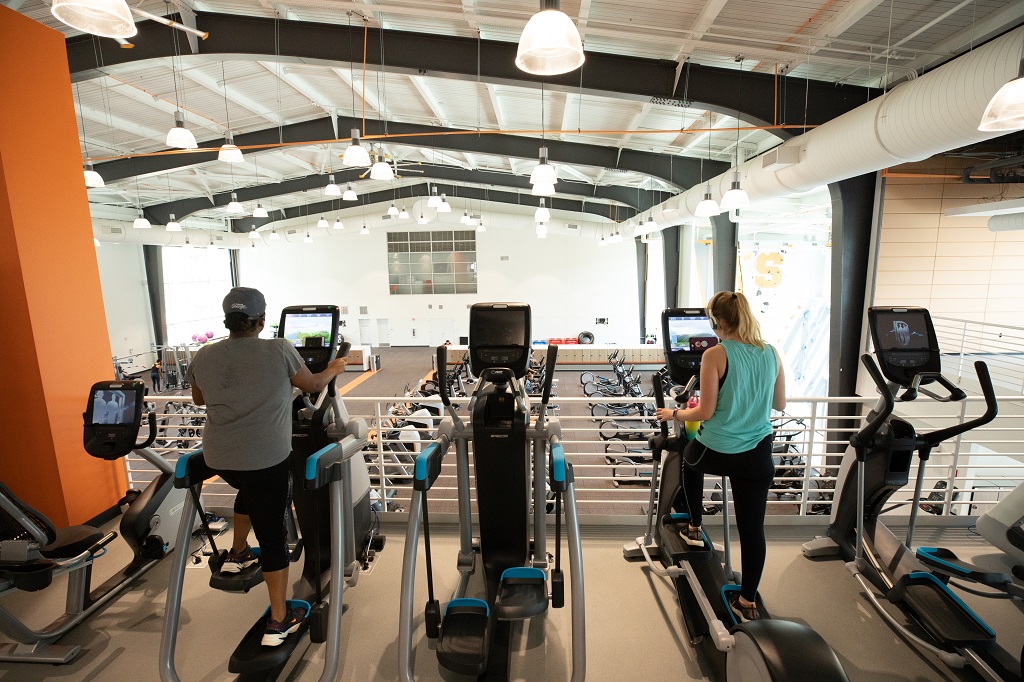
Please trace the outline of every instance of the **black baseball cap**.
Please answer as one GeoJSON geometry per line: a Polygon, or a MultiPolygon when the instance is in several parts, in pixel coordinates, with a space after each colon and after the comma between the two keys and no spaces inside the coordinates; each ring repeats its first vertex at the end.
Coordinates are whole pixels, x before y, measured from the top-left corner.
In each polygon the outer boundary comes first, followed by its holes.
{"type": "Polygon", "coordinates": [[[265,314],[266,308],[265,296],[257,289],[245,287],[235,287],[229,291],[222,303],[223,311],[225,315],[236,312],[243,313],[252,318],[265,314]]]}

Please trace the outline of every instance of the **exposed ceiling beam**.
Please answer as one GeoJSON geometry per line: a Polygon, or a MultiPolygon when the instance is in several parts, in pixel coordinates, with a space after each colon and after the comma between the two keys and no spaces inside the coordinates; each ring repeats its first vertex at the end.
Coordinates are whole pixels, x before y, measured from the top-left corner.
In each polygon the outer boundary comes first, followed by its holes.
{"type": "Polygon", "coordinates": [[[713,24],[719,14],[726,5],[727,0],[708,0],[703,6],[690,28],[691,32],[688,39],[684,40],[673,60],[678,64],[675,75],[675,83],[678,83],[684,65],[696,46],[713,24]]]}
{"type": "Polygon", "coordinates": [[[338,67],[331,69],[356,95],[355,106],[361,109],[361,101],[365,101],[370,108],[372,112],[377,113],[381,111],[381,105],[376,95],[372,92],[358,86],[357,83],[362,84],[362,73],[353,75],[349,70],[338,67]]]}
{"type": "MultiPolygon", "coordinates": [[[[578,114],[580,108],[572,106],[572,99],[575,93],[565,92],[562,103],[561,130],[573,130],[571,124],[574,112],[578,114]]],[[[575,128],[578,130],[581,127],[579,118],[577,116],[575,128]]],[[[560,134],[559,139],[565,139],[565,133],[560,134]]]]}
{"type": "Polygon", "coordinates": [[[442,105],[432,91],[424,78],[420,76],[412,75],[408,77],[419,94],[421,99],[441,126],[448,127],[452,125],[451,120],[446,113],[442,105]]]}
{"type": "Polygon", "coordinates": [[[122,79],[107,76],[99,82],[110,91],[159,110],[169,114],[168,120],[173,123],[173,114],[178,110],[182,111],[185,122],[212,131],[223,137],[226,130],[225,126],[219,122],[200,115],[190,110],[180,108],[176,103],[163,99],[158,96],[122,79]]]}
{"type": "Polygon", "coordinates": [[[210,91],[224,97],[229,101],[276,125],[280,125],[283,119],[276,113],[268,110],[264,104],[250,97],[239,92],[220,80],[205,73],[195,67],[180,69],[182,76],[196,83],[210,91]]]}
{"type": "MultiPolygon", "coordinates": [[[[830,18],[816,31],[808,35],[828,40],[838,37],[866,16],[886,0],[851,0],[830,18]]],[[[814,44],[809,51],[812,55],[828,43],[814,44]]]]}
{"type": "Polygon", "coordinates": [[[905,66],[920,73],[935,67],[954,57],[972,44],[977,45],[1001,33],[1010,26],[1019,25],[1024,18],[1024,2],[1010,1],[1001,9],[991,13],[969,26],[928,48],[929,54],[922,55],[905,66]],[[948,55],[943,57],[935,55],[948,55]]]}
{"type": "Polygon", "coordinates": [[[487,83],[486,87],[496,121],[500,130],[508,128],[507,122],[502,110],[496,91],[497,86],[491,83],[487,83]]]}
{"type": "MultiPolygon", "coordinates": [[[[647,102],[642,105],[639,110],[634,116],[626,127],[627,130],[634,131],[638,128],[639,125],[653,107],[653,103],[647,102]]],[[[631,138],[633,133],[627,133],[621,137],[618,143],[618,147],[625,147],[631,138]]]]}
{"type": "Polygon", "coordinates": [[[301,95],[309,100],[311,104],[319,108],[329,115],[334,115],[338,109],[331,101],[329,96],[324,94],[297,74],[293,73],[288,66],[281,64],[275,64],[260,61],[256,62],[268,71],[283,81],[290,87],[301,95]]]}
{"type": "MultiPolygon", "coordinates": [[[[537,198],[529,195],[531,187],[528,177],[496,172],[478,172],[446,166],[423,165],[416,168],[423,171],[423,178],[427,179],[479,185],[488,185],[517,191],[522,195],[519,204],[537,205],[537,198]]],[[[588,180],[581,182],[563,179],[557,185],[559,195],[571,197],[591,198],[644,210],[662,200],[664,194],[638,190],[633,187],[608,185],[596,187],[588,180]]],[[[317,173],[305,177],[286,180],[281,183],[238,188],[234,190],[240,202],[256,202],[301,192],[323,189],[328,180],[325,175],[317,173]]],[[[185,198],[146,207],[147,216],[157,224],[164,224],[172,212],[180,220],[195,213],[225,206],[231,201],[231,191],[226,191],[203,198],[185,198]]],[[[335,180],[339,183],[353,183],[357,186],[365,168],[335,171],[335,180]]],[[[353,205],[336,199],[334,203],[346,208],[353,205]]]]}
{"type": "Polygon", "coordinates": [[[585,42],[592,3],[592,0],[581,0],[577,21],[577,27],[579,31],[581,39],[585,42]]]}
{"type": "MultiPolygon", "coordinates": [[[[546,141],[552,162],[604,168],[618,168],[661,177],[680,189],[684,189],[699,181],[700,163],[698,159],[550,139],[546,141]]],[[[394,139],[399,145],[529,160],[536,160],[539,138],[504,134],[439,134],[465,131],[465,129],[454,129],[390,122],[388,128],[391,134],[411,136],[394,139]]],[[[165,172],[172,169],[194,166],[215,160],[220,140],[201,144],[208,152],[141,157],[98,163],[96,169],[109,181],[137,175],[165,172]]],[[[240,146],[278,143],[279,139],[288,142],[316,141],[333,138],[333,127],[329,117],[236,135],[235,142],[240,146]]],[[[340,117],[336,123],[341,130],[360,127],[361,123],[358,118],[340,117]]],[[[383,133],[383,125],[377,121],[368,121],[366,135],[383,133]]],[[[729,165],[712,162],[712,169],[722,173],[729,165]]]]}
{"type": "MultiPolygon", "coordinates": [[[[79,115],[86,120],[105,125],[109,125],[122,132],[137,136],[138,138],[156,141],[163,145],[166,140],[167,131],[162,131],[138,124],[132,121],[76,103],[76,109],[79,115]]],[[[171,127],[169,123],[168,129],[171,127]]]]}
{"type": "MultiPolygon", "coordinates": [[[[742,98],[736,91],[737,71],[690,64],[676,83],[676,62],[589,52],[583,72],[540,78],[526,74],[514,66],[516,43],[411,32],[372,31],[367,40],[367,63],[377,69],[381,60],[381,39],[387,44],[387,71],[395,73],[423,74],[498,84],[503,83],[538,89],[542,81],[547,88],[644,101],[653,98],[680,99],[684,93],[697,106],[728,112],[739,109],[745,120],[760,123],[771,122],[774,111],[774,77],[770,74],[744,74],[742,98]]],[[[362,62],[362,27],[222,14],[204,13],[197,15],[197,25],[211,36],[199,44],[200,55],[247,55],[263,61],[281,60],[325,64],[339,69],[348,62],[362,62]]],[[[96,47],[89,36],[68,38],[66,42],[73,82],[115,72],[118,64],[170,56],[163,26],[141,22],[138,43],[147,45],[147,50],[121,50],[111,41],[103,41],[96,47]]],[[[806,122],[818,125],[860,105],[878,92],[854,86],[812,81],[808,82],[806,122]]],[[[780,120],[804,120],[804,98],[786,98],[780,105],[780,120]]],[[[791,77],[786,80],[790,89],[805,90],[805,80],[791,77]]],[[[778,51],[784,58],[800,58],[796,53],[778,51]]],[[[727,53],[735,53],[735,46],[726,45],[727,53]]],[[[621,38],[621,27],[612,33],[621,38]]],[[[678,45],[677,36],[668,41],[678,45]]],[[[591,21],[587,31],[595,30],[591,21]]]]}

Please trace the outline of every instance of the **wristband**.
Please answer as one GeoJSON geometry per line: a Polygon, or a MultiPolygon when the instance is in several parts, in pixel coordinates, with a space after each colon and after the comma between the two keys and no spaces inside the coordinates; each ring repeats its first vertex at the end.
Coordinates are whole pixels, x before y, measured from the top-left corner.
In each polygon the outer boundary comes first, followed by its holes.
{"type": "Polygon", "coordinates": [[[677,421],[677,409],[674,409],[673,412],[673,421],[677,421]]]}

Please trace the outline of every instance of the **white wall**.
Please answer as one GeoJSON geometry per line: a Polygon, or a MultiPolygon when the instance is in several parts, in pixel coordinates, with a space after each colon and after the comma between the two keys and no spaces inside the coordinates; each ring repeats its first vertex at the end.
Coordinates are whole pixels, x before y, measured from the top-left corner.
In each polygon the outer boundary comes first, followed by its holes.
{"type": "MultiPolygon", "coordinates": [[[[585,330],[593,332],[597,343],[637,345],[640,338],[635,247],[631,240],[600,247],[592,236],[573,236],[554,223],[546,240],[536,239],[531,218],[499,215],[487,222],[487,232],[477,235],[478,291],[476,295],[389,295],[385,230],[373,227],[369,235],[361,236],[357,221],[348,221],[346,230],[304,245],[299,234],[293,243],[280,242],[240,250],[240,284],[263,290],[268,300],[268,319],[275,319],[284,305],[325,303],[348,307],[343,333],[350,342],[379,345],[378,319],[389,319],[393,345],[431,345],[431,329],[448,328],[439,320],[454,320],[455,337],[468,335],[468,305],[480,301],[522,301],[532,305],[532,338],[573,337],[585,330]],[[361,338],[359,319],[370,319],[370,339],[361,338]],[[595,318],[609,318],[609,325],[595,325],[595,318]],[[360,315],[360,306],[366,306],[368,313],[360,315]]],[[[456,217],[443,224],[394,226],[396,231],[461,229],[456,217]]]]}
{"type": "Polygon", "coordinates": [[[141,353],[145,353],[130,363],[121,363],[127,372],[139,371],[152,365],[155,356],[151,352],[155,343],[143,254],[143,247],[139,245],[104,244],[96,249],[104,306],[112,352],[117,358],[141,353]]]}

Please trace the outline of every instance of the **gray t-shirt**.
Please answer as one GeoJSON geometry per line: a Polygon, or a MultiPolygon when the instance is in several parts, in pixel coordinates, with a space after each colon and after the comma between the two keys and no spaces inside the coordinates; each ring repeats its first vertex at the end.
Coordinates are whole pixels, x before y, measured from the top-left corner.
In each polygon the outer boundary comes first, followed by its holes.
{"type": "Polygon", "coordinates": [[[199,388],[207,404],[207,420],[203,435],[203,448],[206,461],[213,469],[238,470],[258,470],[273,466],[284,460],[291,452],[291,428],[292,378],[304,363],[295,348],[285,339],[260,339],[256,337],[227,338],[199,350],[188,369],[185,380],[199,388]]]}

